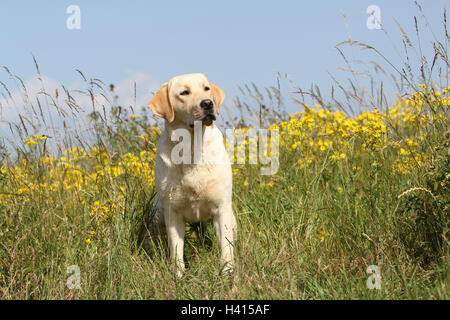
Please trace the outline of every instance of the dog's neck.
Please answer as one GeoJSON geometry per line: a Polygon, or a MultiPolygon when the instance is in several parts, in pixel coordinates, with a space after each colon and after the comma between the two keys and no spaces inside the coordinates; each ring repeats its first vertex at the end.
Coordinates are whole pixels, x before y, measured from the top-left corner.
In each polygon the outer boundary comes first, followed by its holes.
{"type": "Polygon", "coordinates": [[[194,164],[202,163],[204,162],[208,147],[211,137],[209,134],[214,127],[214,122],[209,127],[198,123],[193,127],[183,122],[175,122],[170,123],[166,121],[165,126],[166,135],[165,137],[168,143],[172,148],[181,143],[186,137],[190,142],[191,161],[189,164],[185,163],[177,165],[183,167],[190,167],[194,164]]]}
{"type": "MultiPolygon", "coordinates": [[[[166,129],[168,135],[167,136],[169,139],[170,144],[175,144],[179,142],[177,141],[171,141],[172,133],[173,135],[174,131],[182,129],[183,130],[187,130],[189,133],[191,137],[191,141],[195,141],[193,139],[194,132],[198,135],[201,131],[201,136],[204,141],[205,137],[205,133],[206,135],[208,131],[208,126],[202,124],[202,125],[198,127],[193,125],[189,125],[184,122],[180,121],[177,121],[176,119],[172,122],[168,122],[166,119],[165,124],[165,131],[166,129]]],[[[213,128],[215,125],[214,121],[209,127],[209,129],[213,128]]]]}

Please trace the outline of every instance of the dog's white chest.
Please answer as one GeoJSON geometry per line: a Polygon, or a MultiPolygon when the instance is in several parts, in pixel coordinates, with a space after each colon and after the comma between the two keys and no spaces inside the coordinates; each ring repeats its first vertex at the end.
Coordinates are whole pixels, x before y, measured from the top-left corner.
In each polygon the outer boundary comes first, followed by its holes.
{"type": "Polygon", "coordinates": [[[225,181],[220,167],[197,165],[193,169],[185,174],[180,181],[179,185],[174,187],[172,202],[177,205],[177,211],[183,214],[186,220],[191,222],[202,221],[206,219],[217,210],[222,201],[222,196],[225,191],[224,189],[226,181],[225,181]]]}

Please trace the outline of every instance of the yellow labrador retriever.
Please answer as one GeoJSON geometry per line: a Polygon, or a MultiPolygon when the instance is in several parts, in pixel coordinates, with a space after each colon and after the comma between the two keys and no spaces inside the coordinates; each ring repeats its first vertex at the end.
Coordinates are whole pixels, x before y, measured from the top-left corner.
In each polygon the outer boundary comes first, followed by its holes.
{"type": "Polygon", "coordinates": [[[183,249],[184,245],[185,223],[201,222],[211,217],[218,236],[221,253],[221,260],[225,272],[233,272],[233,245],[236,222],[232,209],[232,171],[228,155],[224,146],[222,133],[214,124],[218,110],[224,99],[224,91],[208,81],[204,74],[187,74],[174,77],[162,85],[149,104],[149,108],[158,116],[165,119],[165,128],[159,140],[155,162],[156,212],[152,222],[155,227],[165,229],[167,233],[171,259],[176,263],[178,277],[183,274],[184,268],[183,249]],[[181,142],[186,144],[182,152],[182,162],[178,146],[181,142]],[[178,140],[183,136],[183,142],[178,140]]]}

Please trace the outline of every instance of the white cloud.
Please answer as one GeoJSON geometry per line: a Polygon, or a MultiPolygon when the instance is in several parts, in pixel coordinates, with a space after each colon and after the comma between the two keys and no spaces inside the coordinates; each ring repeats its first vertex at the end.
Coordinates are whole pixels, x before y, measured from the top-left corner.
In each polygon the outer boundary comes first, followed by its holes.
{"type": "Polygon", "coordinates": [[[134,72],[129,74],[129,76],[118,84],[115,88],[115,92],[119,97],[119,103],[125,107],[132,106],[136,111],[140,110],[140,106],[147,106],[153,95],[153,92],[155,92],[160,88],[160,84],[152,78],[149,74],[141,72],[134,72]],[[134,96],[134,85],[136,82],[136,102],[134,96]]]}
{"type": "Polygon", "coordinates": [[[5,83],[5,87],[9,84],[13,85],[17,89],[11,92],[11,88],[8,88],[9,94],[3,86],[0,90],[3,94],[0,100],[0,119],[3,121],[8,121],[17,120],[19,114],[26,115],[30,112],[31,104],[36,104],[36,97],[45,98],[45,95],[39,92],[42,92],[44,88],[46,92],[54,94],[56,89],[59,88],[59,84],[56,80],[43,76],[35,76],[24,83],[24,89],[20,82],[10,80],[9,83],[5,83]]]}
{"type": "MultiPolygon", "coordinates": [[[[68,130],[62,130],[65,124],[75,130],[86,130],[89,123],[87,115],[92,111],[91,95],[87,94],[89,85],[83,82],[77,82],[65,87],[69,92],[80,112],[73,111],[68,104],[69,100],[62,84],[58,80],[44,76],[35,76],[21,84],[21,82],[10,78],[7,82],[3,81],[8,91],[0,84],[0,134],[10,140],[18,140],[17,135],[10,132],[9,123],[14,123],[20,126],[21,122],[18,114],[22,116],[29,129],[40,124],[38,132],[29,132],[29,134],[51,134],[56,137],[62,137],[68,130]],[[36,99],[40,100],[41,108],[39,108],[36,99]],[[65,113],[68,117],[63,117],[61,113],[65,113]]],[[[125,79],[115,85],[114,95],[118,96],[117,103],[125,108],[131,113],[130,106],[132,106],[135,113],[139,113],[142,106],[146,106],[151,99],[152,95],[159,87],[159,83],[152,78],[149,74],[141,72],[129,72],[125,79]],[[136,98],[133,90],[136,83],[136,98]]],[[[103,90],[94,85],[92,88],[94,93],[95,109],[103,113],[103,106],[108,114],[113,98],[109,89],[109,85],[106,81],[103,90]]]]}

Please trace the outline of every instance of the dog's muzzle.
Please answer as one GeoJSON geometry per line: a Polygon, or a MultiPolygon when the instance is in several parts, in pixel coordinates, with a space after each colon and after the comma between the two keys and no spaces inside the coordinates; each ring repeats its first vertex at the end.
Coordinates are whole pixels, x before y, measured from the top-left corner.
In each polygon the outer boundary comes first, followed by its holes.
{"type": "Polygon", "coordinates": [[[213,101],[209,99],[206,99],[201,101],[200,106],[203,111],[204,116],[202,120],[203,125],[209,126],[216,120],[216,116],[214,112],[214,105],[213,101]]]}
{"type": "Polygon", "coordinates": [[[203,117],[202,122],[203,125],[210,126],[213,122],[214,121],[216,120],[216,117],[214,113],[210,113],[208,114],[207,114],[203,117]]]}

